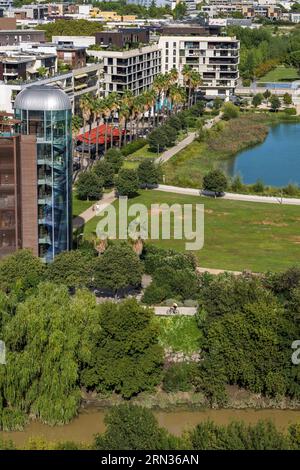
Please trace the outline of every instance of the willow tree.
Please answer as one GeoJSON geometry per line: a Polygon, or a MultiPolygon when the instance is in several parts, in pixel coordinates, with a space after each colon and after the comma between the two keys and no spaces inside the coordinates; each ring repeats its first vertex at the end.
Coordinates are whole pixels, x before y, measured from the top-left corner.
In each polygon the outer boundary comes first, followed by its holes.
{"type": "Polygon", "coordinates": [[[70,297],[67,288],[49,283],[41,283],[35,293],[17,306],[16,313],[5,325],[3,331],[7,350],[6,359],[6,365],[2,369],[2,404],[17,412],[33,416],[41,421],[52,425],[65,423],[71,420],[77,413],[80,401],[79,375],[81,364],[91,361],[91,347],[93,335],[99,332],[99,311],[93,296],[86,291],[78,291],[74,297],[70,297]]]}

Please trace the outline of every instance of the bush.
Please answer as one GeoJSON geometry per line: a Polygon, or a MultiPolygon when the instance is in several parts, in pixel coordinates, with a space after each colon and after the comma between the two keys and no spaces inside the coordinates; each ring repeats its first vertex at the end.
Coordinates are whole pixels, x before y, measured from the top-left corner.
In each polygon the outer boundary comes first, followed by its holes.
{"type": "Polygon", "coordinates": [[[181,120],[178,116],[174,115],[169,118],[168,119],[166,122],[167,125],[170,126],[176,130],[176,131],[180,131],[182,128],[182,124],[181,120]]]}
{"type": "Polygon", "coordinates": [[[234,192],[238,193],[244,190],[244,186],[242,182],[241,177],[238,175],[236,175],[233,179],[231,185],[231,190],[234,192]]]}
{"type": "Polygon", "coordinates": [[[299,195],[300,189],[298,185],[294,185],[290,183],[289,185],[283,188],[283,193],[289,196],[295,196],[299,195]]]}
{"type": "Polygon", "coordinates": [[[141,139],[137,139],[125,145],[121,150],[122,155],[126,157],[135,152],[146,145],[146,143],[145,139],[139,138],[141,139]]]}
{"type": "Polygon", "coordinates": [[[296,108],[286,108],[285,110],[284,108],[284,113],[287,115],[297,115],[297,111],[296,108]]]}
{"type": "Polygon", "coordinates": [[[197,373],[197,364],[189,363],[172,364],[166,371],[163,380],[163,389],[167,392],[176,392],[180,391],[184,392],[192,390],[193,386],[193,381],[197,373]]]}
{"type": "Polygon", "coordinates": [[[148,139],[149,146],[151,151],[159,152],[163,151],[168,144],[169,140],[168,136],[165,133],[162,127],[160,127],[155,129],[149,134],[148,139]]]}
{"type": "Polygon", "coordinates": [[[262,180],[257,180],[255,184],[252,185],[252,190],[257,193],[261,193],[264,192],[265,186],[264,188],[264,184],[262,180]]]}
{"type": "Polygon", "coordinates": [[[155,270],[159,268],[168,266],[174,269],[188,269],[194,271],[197,265],[197,260],[194,254],[190,253],[180,253],[176,251],[159,248],[154,245],[145,245],[143,256],[145,268],[146,273],[153,274],[155,270]]]}
{"type": "Polygon", "coordinates": [[[177,130],[169,125],[166,125],[161,128],[167,138],[167,146],[172,146],[175,144],[178,134],[177,130]]]}
{"type": "Polygon", "coordinates": [[[223,119],[228,120],[237,118],[239,115],[239,108],[232,103],[228,102],[224,104],[223,109],[223,119]]]}

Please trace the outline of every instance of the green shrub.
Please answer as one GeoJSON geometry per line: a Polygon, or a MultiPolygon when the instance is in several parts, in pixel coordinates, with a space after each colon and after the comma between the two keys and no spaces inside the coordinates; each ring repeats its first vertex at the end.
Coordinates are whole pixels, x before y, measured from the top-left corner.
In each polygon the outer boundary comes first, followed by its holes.
{"type": "Polygon", "coordinates": [[[141,139],[137,139],[130,143],[129,143],[122,148],[121,151],[123,155],[124,156],[126,157],[140,149],[146,145],[146,143],[145,139],[139,138],[141,139]]]}
{"type": "Polygon", "coordinates": [[[297,115],[297,110],[294,108],[286,108],[285,110],[284,108],[284,113],[288,115],[297,115]]]}
{"type": "Polygon", "coordinates": [[[166,392],[189,391],[193,389],[193,383],[194,379],[197,374],[197,365],[192,363],[182,363],[171,365],[166,371],[163,380],[163,388],[166,392]]]}

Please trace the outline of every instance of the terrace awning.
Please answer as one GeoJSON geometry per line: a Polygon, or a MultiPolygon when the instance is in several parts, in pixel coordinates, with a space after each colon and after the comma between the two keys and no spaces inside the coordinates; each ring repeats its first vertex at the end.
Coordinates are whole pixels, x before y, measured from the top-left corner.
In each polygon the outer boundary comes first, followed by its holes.
{"type": "MultiPolygon", "coordinates": [[[[97,131],[97,127],[91,130],[90,132],[88,131],[83,134],[77,136],[77,140],[81,141],[82,142],[86,142],[91,144],[95,144],[97,140],[97,134],[98,136],[98,143],[100,144],[104,144],[105,142],[105,137],[106,131],[107,133],[107,142],[111,142],[111,130],[113,135],[113,140],[118,140],[119,138],[120,133],[118,128],[113,128],[112,130],[111,126],[107,126],[107,131],[106,130],[106,125],[103,124],[98,126],[98,133],[97,131]]],[[[122,135],[124,135],[126,130],[122,129],[122,135]]]]}

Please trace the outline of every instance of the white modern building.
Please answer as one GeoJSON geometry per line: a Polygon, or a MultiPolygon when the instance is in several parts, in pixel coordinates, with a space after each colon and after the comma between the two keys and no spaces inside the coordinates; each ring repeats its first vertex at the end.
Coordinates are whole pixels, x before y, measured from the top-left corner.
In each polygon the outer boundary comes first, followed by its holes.
{"type": "Polygon", "coordinates": [[[99,59],[103,68],[103,75],[101,87],[102,94],[105,96],[112,92],[124,93],[125,90],[130,90],[136,95],[138,95],[150,87],[153,83],[154,78],[161,72],[161,51],[159,46],[156,44],[135,49],[119,51],[114,51],[106,50],[100,51],[88,50],[87,53],[99,59]]]}
{"type": "Polygon", "coordinates": [[[162,61],[162,73],[169,72],[172,68],[176,68],[179,72],[179,81],[183,85],[183,77],[182,72],[185,65],[189,65],[193,69],[200,73],[203,80],[203,84],[202,88],[207,96],[223,96],[227,97],[234,92],[239,75],[238,67],[239,61],[239,41],[234,37],[212,36],[190,36],[186,35],[178,36],[166,36],[159,37],[159,45],[161,49],[162,61]]]}

